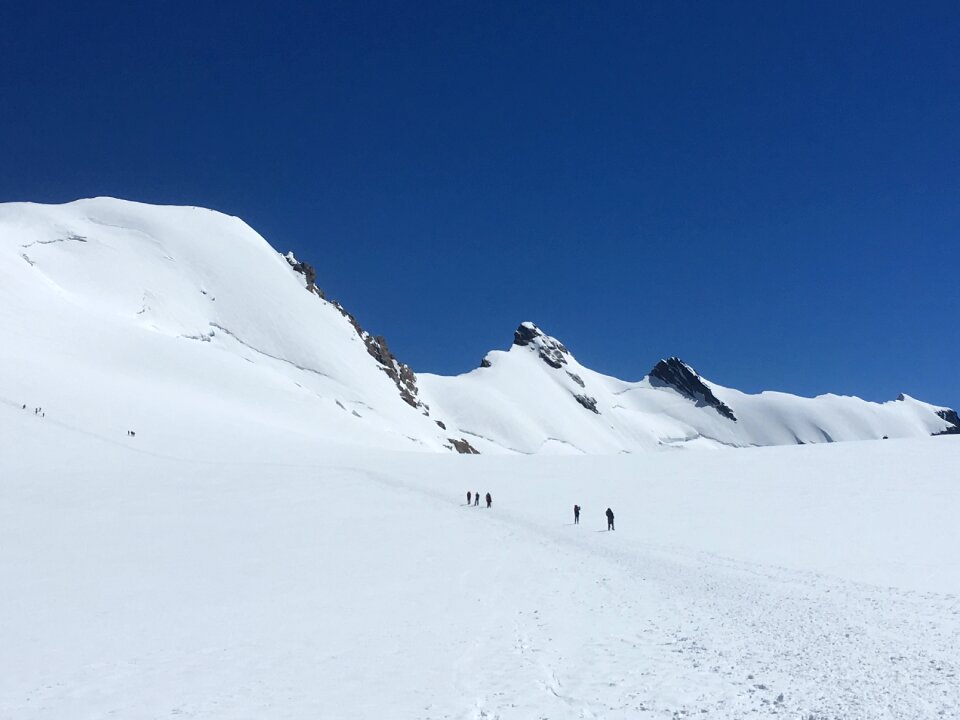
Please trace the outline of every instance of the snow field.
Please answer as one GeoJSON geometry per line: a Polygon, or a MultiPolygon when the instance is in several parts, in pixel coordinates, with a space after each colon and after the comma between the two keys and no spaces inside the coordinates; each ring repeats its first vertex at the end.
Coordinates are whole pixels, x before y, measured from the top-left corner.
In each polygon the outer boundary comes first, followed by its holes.
{"type": "Polygon", "coordinates": [[[954,438],[606,458],[470,457],[367,451],[308,445],[288,433],[216,436],[200,460],[148,435],[114,442],[7,402],[0,405],[0,635],[0,718],[263,718],[651,718],[672,717],[955,718],[960,710],[960,571],[956,561],[959,442],[954,438]],[[493,495],[493,509],[465,507],[467,489],[493,495]],[[607,504],[617,513],[617,532],[603,531],[607,504]],[[580,527],[572,526],[572,503],[584,506],[580,527]]]}

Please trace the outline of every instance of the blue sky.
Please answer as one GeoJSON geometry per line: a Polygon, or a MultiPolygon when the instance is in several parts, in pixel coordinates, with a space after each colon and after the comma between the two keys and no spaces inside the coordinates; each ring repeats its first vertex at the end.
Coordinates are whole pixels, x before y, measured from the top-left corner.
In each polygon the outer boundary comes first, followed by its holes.
{"type": "Polygon", "coordinates": [[[663,356],[680,355],[711,380],[750,391],[776,389],[806,395],[833,392],[884,401],[902,391],[933,402],[960,407],[957,271],[960,267],[960,9],[958,3],[694,2],[395,3],[327,2],[309,10],[264,3],[6,3],[0,37],[0,199],[57,202],[97,195],[210,207],[243,217],[281,251],[291,249],[318,268],[319,283],[418,371],[463,372],[475,367],[487,350],[508,347],[515,325],[528,318],[563,340],[584,364],[627,379],[640,378],[663,356]]]}

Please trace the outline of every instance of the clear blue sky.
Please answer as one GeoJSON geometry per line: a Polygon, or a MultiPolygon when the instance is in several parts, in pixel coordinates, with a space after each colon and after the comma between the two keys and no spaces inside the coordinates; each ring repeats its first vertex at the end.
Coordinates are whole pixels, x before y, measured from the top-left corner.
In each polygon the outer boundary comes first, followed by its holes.
{"type": "Polygon", "coordinates": [[[807,395],[834,392],[884,401],[903,391],[932,402],[960,407],[957,273],[960,268],[960,3],[696,2],[367,3],[352,1],[316,3],[201,3],[4,2],[0,20],[0,199],[57,202],[97,195],[210,207],[243,217],[280,250],[291,249],[318,268],[319,283],[418,371],[461,372],[476,366],[487,350],[508,347],[516,323],[531,319],[562,340],[588,366],[632,380],[643,376],[661,356],[680,355],[711,380],[750,391],[776,389],[807,395]]]}

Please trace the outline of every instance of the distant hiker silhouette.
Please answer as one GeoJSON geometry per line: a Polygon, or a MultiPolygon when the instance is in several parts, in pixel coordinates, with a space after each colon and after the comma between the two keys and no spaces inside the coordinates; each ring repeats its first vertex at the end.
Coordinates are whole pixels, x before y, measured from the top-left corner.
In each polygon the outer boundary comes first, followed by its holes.
{"type": "Polygon", "coordinates": [[[474,504],[475,506],[479,506],[480,496],[479,492],[478,490],[474,497],[475,501],[474,504]]]}
{"type": "Polygon", "coordinates": [[[615,530],[614,523],[614,515],[613,511],[609,508],[607,508],[606,513],[608,527],[608,531],[615,530]]]}
{"type": "Polygon", "coordinates": [[[580,515],[580,511],[581,509],[579,505],[575,503],[574,508],[574,524],[579,524],[580,515]]]}
{"type": "Polygon", "coordinates": [[[473,498],[471,491],[467,491],[467,504],[469,507],[472,503],[472,496],[473,498]]]}
{"type": "Polygon", "coordinates": [[[485,497],[486,505],[487,508],[490,508],[492,503],[492,497],[490,493],[488,492],[485,497]]]}

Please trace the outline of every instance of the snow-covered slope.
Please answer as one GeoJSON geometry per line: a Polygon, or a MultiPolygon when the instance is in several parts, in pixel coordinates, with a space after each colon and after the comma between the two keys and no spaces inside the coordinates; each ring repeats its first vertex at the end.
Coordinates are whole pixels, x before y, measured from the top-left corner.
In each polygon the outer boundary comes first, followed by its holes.
{"type": "Polygon", "coordinates": [[[555,453],[620,453],[670,446],[709,447],[786,444],[922,436],[958,429],[956,413],[907,398],[881,405],[846,397],[799,398],[780,393],[748,395],[709,383],[676,358],[661,362],[640,382],[621,381],[584,368],[561,343],[527,322],[519,327],[510,352],[490,352],[482,368],[458,377],[417,376],[390,353],[385,338],[369,335],[343,307],[322,297],[312,266],[277,252],[242,220],[199,208],[153,206],[99,197],[58,206],[18,203],[0,204],[0,398],[40,408],[93,430],[122,436],[128,430],[195,439],[197,453],[214,426],[280,428],[309,442],[424,451],[555,453]]]}
{"type": "Polygon", "coordinates": [[[420,374],[421,395],[434,411],[451,423],[450,429],[464,435],[482,452],[509,450],[526,453],[606,453],[629,452],[666,446],[709,447],[794,444],[905,437],[923,437],[956,429],[953,411],[905,397],[882,404],[832,395],[808,398],[773,392],[750,395],[709,382],[676,357],[661,361],[639,382],[627,382],[592,371],[580,364],[563,344],[530,323],[523,323],[517,330],[510,351],[491,351],[478,369],[455,378],[420,374]]]}
{"type": "Polygon", "coordinates": [[[152,206],[100,197],[58,206],[15,203],[0,206],[0,394],[95,429],[122,436],[127,431],[194,436],[200,445],[214,425],[251,424],[282,428],[321,441],[403,449],[441,450],[451,443],[415,400],[405,401],[396,382],[368,348],[370,338],[339,308],[308,291],[305,276],[241,220],[201,208],[152,206]]]}

